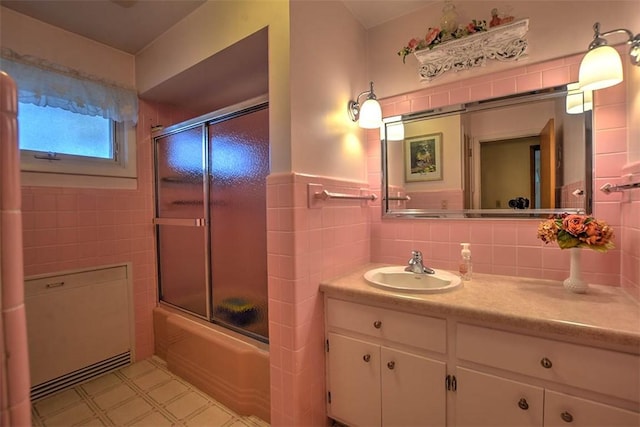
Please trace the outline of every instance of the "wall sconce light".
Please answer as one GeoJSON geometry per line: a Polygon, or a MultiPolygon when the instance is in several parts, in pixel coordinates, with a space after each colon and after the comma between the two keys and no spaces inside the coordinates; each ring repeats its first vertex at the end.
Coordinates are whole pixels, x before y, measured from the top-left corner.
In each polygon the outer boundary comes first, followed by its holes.
{"type": "Polygon", "coordinates": [[[373,90],[373,82],[370,82],[370,90],[359,94],[355,101],[350,100],[348,104],[348,114],[352,121],[359,121],[359,127],[369,129],[379,128],[382,123],[382,113],[380,105],[377,100],[373,90]],[[360,98],[367,94],[367,98],[361,106],[359,102],[360,98]]]}
{"type": "Polygon", "coordinates": [[[579,83],[572,83],[567,85],[568,91],[566,97],[566,112],[569,114],[579,114],[593,109],[593,91],[583,91],[580,87],[579,83]]]}
{"type": "Polygon", "coordinates": [[[632,65],[640,66],[640,34],[634,36],[632,32],[626,29],[617,29],[601,33],[600,30],[600,25],[597,21],[593,26],[594,32],[594,39],[589,45],[588,51],[580,64],[579,75],[579,80],[580,86],[584,91],[588,91],[600,89],[612,86],[622,82],[623,78],[622,64],[620,56],[614,47],[608,46],[607,40],[603,37],[616,33],[625,33],[628,37],[627,43],[631,45],[629,53],[632,65]]]}

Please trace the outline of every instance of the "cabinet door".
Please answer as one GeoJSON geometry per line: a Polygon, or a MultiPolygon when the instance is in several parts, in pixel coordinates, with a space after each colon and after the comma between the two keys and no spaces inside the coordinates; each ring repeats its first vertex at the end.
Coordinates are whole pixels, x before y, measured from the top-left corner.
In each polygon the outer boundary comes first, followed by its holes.
{"type": "Polygon", "coordinates": [[[328,390],[331,395],[331,401],[329,405],[329,415],[339,421],[356,426],[381,426],[380,389],[380,349],[378,345],[329,332],[328,373],[328,390]]]}
{"type": "Polygon", "coordinates": [[[457,385],[455,408],[457,426],[503,426],[508,427],[543,426],[543,400],[544,392],[542,388],[463,368],[458,367],[456,375],[457,385]]]}
{"type": "Polygon", "coordinates": [[[545,426],[560,426],[565,427],[569,425],[578,427],[585,426],[601,427],[602,426],[613,427],[617,426],[622,427],[640,426],[640,414],[638,413],[583,399],[552,391],[546,390],[545,396],[544,422],[545,426]]]}
{"type": "Polygon", "coordinates": [[[446,419],[446,391],[445,387],[446,367],[444,362],[438,361],[392,349],[381,347],[382,426],[444,426],[446,419]]]}

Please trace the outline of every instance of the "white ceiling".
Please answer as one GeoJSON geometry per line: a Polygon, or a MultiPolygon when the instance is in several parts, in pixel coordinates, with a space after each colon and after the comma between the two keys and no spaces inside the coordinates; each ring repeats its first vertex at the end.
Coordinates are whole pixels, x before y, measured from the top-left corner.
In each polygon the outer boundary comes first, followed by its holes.
{"type": "MultiPolygon", "coordinates": [[[[0,0],[0,5],[41,21],[134,55],[139,52],[174,25],[208,0],[0,0]]],[[[268,92],[267,39],[266,32],[260,32],[238,43],[236,48],[232,47],[140,95],[144,99],[187,108],[198,115],[268,92]],[[247,50],[252,51],[256,55],[246,55],[247,50]],[[254,58],[248,64],[246,58],[254,58]],[[242,60],[233,59],[234,54],[242,60]],[[257,52],[265,52],[264,56],[257,52]]],[[[435,0],[342,0],[358,21],[367,29],[433,3],[435,0]]]]}
{"type": "MultiPolygon", "coordinates": [[[[137,53],[174,25],[203,4],[207,0],[79,0],[75,1],[65,0],[0,0],[0,5],[36,19],[132,54],[137,53]]],[[[434,0],[342,0],[345,5],[365,28],[370,28],[435,2],[434,0]]]]}
{"type": "Polygon", "coordinates": [[[206,0],[80,0],[76,1],[64,0],[0,0],[0,5],[36,19],[123,51],[133,54],[138,52],[186,16],[203,4],[206,0]]]}

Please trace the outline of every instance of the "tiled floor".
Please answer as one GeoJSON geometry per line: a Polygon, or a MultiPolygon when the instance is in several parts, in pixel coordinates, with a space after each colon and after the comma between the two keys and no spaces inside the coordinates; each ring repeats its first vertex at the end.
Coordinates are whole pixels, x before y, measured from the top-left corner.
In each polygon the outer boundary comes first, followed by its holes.
{"type": "Polygon", "coordinates": [[[241,417],[167,370],[165,364],[161,359],[153,357],[136,363],[72,388],[36,401],[32,406],[32,426],[138,426],[159,427],[163,426],[242,427],[268,427],[267,423],[256,417],[241,417]]]}

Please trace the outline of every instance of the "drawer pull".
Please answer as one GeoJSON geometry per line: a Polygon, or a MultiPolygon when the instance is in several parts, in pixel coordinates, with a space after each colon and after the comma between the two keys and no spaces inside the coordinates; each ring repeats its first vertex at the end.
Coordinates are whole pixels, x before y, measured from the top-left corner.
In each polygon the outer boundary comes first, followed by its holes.
{"type": "Polygon", "coordinates": [[[363,360],[368,363],[371,359],[371,355],[370,354],[366,354],[363,356],[363,360]]]}
{"type": "Polygon", "coordinates": [[[376,329],[380,329],[382,325],[382,322],[378,320],[374,321],[373,325],[376,329]]]}
{"type": "Polygon", "coordinates": [[[49,283],[46,284],[46,288],[55,288],[59,287],[64,286],[65,282],[63,281],[59,282],[49,283]]]}
{"type": "Polygon", "coordinates": [[[525,398],[521,398],[518,403],[519,408],[523,410],[528,410],[529,406],[528,403],[525,398]]]}
{"type": "Polygon", "coordinates": [[[389,361],[387,364],[388,369],[393,370],[395,367],[395,362],[393,361],[389,361]]]}
{"type": "Polygon", "coordinates": [[[561,413],[561,419],[566,422],[569,423],[573,421],[573,417],[570,412],[565,411],[561,413]]]}
{"type": "Polygon", "coordinates": [[[544,369],[549,369],[552,367],[552,363],[548,358],[544,357],[545,358],[542,358],[540,362],[542,367],[546,368],[544,369]]]}

